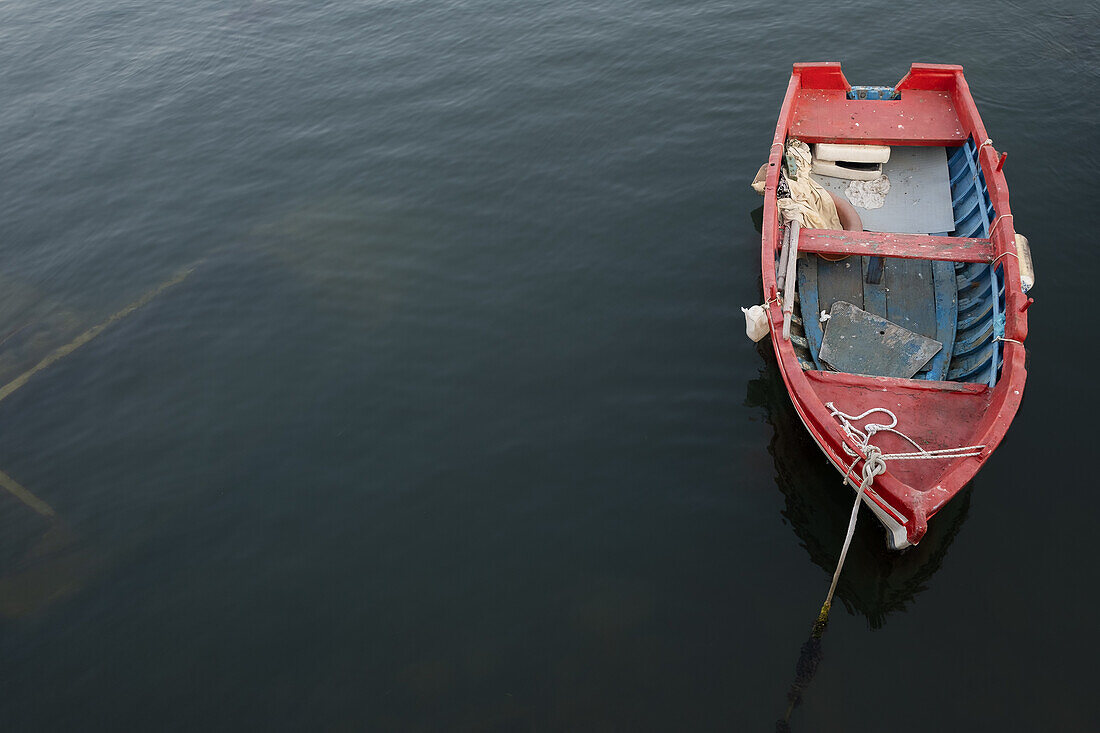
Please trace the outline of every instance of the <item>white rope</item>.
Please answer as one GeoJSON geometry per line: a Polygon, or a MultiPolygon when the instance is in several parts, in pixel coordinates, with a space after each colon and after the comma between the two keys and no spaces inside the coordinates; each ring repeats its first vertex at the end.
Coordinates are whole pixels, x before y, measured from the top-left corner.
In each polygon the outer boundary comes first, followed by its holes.
{"type": "Polygon", "coordinates": [[[988,239],[992,242],[993,235],[997,227],[1003,219],[1010,219],[1014,218],[1012,214],[1003,214],[998,216],[997,216],[993,224],[989,230],[989,234],[988,239]]]}
{"type": "MultiPolygon", "coordinates": [[[[824,405],[830,410],[831,415],[839,420],[845,433],[859,444],[861,448],[866,449],[874,435],[881,432],[888,432],[899,436],[912,445],[917,451],[901,453],[880,454],[883,460],[924,460],[958,458],[980,455],[985,445],[974,445],[939,449],[927,450],[909,436],[896,429],[898,421],[896,415],[886,408],[876,407],[854,416],[845,413],[836,408],[833,402],[824,405]],[[890,424],[865,423],[862,431],[851,423],[879,411],[889,416],[891,420],[890,424]]],[[[842,443],[842,447],[849,456],[859,456],[846,443],[842,443]]]]}
{"type": "Polygon", "coordinates": [[[837,409],[834,403],[830,402],[825,404],[832,416],[838,419],[845,434],[856,442],[862,454],[851,449],[846,442],[842,442],[843,450],[854,459],[845,472],[844,481],[855,485],[850,476],[857,462],[863,458],[862,480],[858,487],[851,513],[847,532],[827,596],[814,626],[813,635],[820,638],[827,623],[832,601],[855,530],[859,508],[866,492],[873,484],[875,477],[886,472],[886,460],[926,460],[960,458],[980,455],[985,446],[977,445],[927,450],[909,436],[896,429],[898,422],[896,415],[888,409],[879,407],[870,408],[859,415],[850,415],[837,409]],[[915,452],[883,454],[880,448],[869,443],[875,435],[884,432],[892,433],[902,438],[916,448],[915,452]],[[866,422],[861,429],[852,424],[875,413],[882,413],[890,417],[889,424],[866,422]]]}
{"type": "MultiPolygon", "coordinates": [[[[850,517],[848,529],[833,578],[823,608],[823,613],[827,614],[827,610],[831,605],[832,600],[854,533],[858,516],[858,510],[864,494],[873,482],[874,477],[885,472],[886,466],[881,453],[875,445],[868,446],[863,470],[863,480],[860,484],[850,517]]],[[[849,470],[856,464],[854,460],[849,470]]]]}

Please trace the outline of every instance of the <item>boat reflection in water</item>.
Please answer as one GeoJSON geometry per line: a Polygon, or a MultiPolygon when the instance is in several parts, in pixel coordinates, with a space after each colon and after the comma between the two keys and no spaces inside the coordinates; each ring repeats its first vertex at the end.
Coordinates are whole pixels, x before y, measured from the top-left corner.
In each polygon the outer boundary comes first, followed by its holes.
{"type": "MultiPolygon", "coordinates": [[[[777,485],[787,499],[783,515],[809,553],[811,560],[824,570],[823,589],[827,587],[838,560],[850,516],[854,492],[843,484],[841,475],[827,461],[801,423],[787,393],[772,350],[765,340],[759,350],[766,362],[759,378],[749,381],[745,406],[763,408],[774,433],[769,449],[775,461],[777,485]]],[[[943,563],[946,552],[968,515],[972,487],[968,485],[943,507],[919,544],[900,552],[887,549],[883,540],[883,528],[864,508],[835,594],[850,612],[863,615],[873,629],[882,627],[890,613],[903,612],[943,563]]],[[[817,610],[807,609],[808,619],[817,610]]]]}
{"type": "MultiPolygon", "coordinates": [[[[809,553],[811,560],[823,570],[823,593],[835,569],[848,526],[854,494],[827,460],[801,423],[787,393],[772,349],[765,339],[759,349],[765,363],[759,378],[748,381],[745,406],[762,408],[774,431],[769,448],[776,465],[776,482],[786,499],[783,515],[809,553]]],[[[884,528],[863,508],[835,595],[851,613],[863,614],[872,629],[881,628],[891,613],[904,612],[943,563],[946,552],[967,517],[972,487],[968,485],[943,507],[919,544],[902,551],[888,550],[883,540],[884,528]]],[[[790,719],[823,658],[822,637],[812,633],[801,646],[783,717],[777,721],[776,731],[791,731],[790,719]]],[[[807,627],[817,609],[807,608],[807,627]]]]}

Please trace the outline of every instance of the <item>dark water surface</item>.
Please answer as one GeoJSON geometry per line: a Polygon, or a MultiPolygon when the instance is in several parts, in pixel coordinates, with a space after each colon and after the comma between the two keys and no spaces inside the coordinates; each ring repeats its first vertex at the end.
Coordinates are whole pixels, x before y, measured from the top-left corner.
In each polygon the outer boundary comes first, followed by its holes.
{"type": "Polygon", "coordinates": [[[182,270],[190,274],[0,401],[0,470],[56,511],[52,518],[0,492],[0,730],[772,730],[785,711],[800,648],[827,588],[851,497],[798,427],[772,362],[745,339],[739,306],[759,302],[758,236],[749,213],[760,203],[747,184],[765,157],[793,60],[841,60],[852,83],[893,84],[914,60],[961,63],[1007,169],[1017,230],[1030,236],[1038,270],[1026,401],[1003,447],[915,551],[889,555],[871,515],[864,513],[819,665],[790,724],[801,731],[1086,730],[1100,724],[1094,701],[1097,655],[1093,448],[1095,338],[1086,325],[1100,250],[1091,237],[1097,189],[1098,4],[819,4],[799,15],[775,3],[471,2],[8,2],[0,5],[0,379],[3,383],[182,270]]]}

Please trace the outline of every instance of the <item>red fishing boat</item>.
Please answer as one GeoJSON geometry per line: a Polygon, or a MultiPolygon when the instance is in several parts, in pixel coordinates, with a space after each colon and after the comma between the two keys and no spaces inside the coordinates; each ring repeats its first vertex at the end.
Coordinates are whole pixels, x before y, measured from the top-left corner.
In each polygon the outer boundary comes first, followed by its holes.
{"type": "Polygon", "coordinates": [[[757,179],[765,197],[762,236],[762,272],[766,320],[785,385],[800,418],[820,448],[853,488],[864,486],[863,500],[885,526],[890,546],[900,549],[921,541],[932,518],[973,478],[1003,439],[1021,403],[1026,376],[1027,292],[1034,280],[1026,238],[1016,236],[1003,169],[1006,155],[994,150],[959,65],[915,64],[894,87],[852,87],[837,63],[795,63],[766,165],[757,179]],[[792,215],[791,189],[809,185],[835,203],[839,226],[815,228],[813,216],[792,215]],[[812,165],[800,167],[796,148],[811,151],[812,165]]]}

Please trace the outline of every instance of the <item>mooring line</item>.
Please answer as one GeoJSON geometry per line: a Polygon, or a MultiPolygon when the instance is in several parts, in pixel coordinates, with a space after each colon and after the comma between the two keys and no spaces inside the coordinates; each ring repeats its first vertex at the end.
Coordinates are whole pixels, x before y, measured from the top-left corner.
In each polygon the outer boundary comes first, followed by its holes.
{"type": "Polygon", "coordinates": [[[2,471],[0,471],[0,485],[11,494],[26,505],[39,514],[45,517],[52,518],[56,516],[54,509],[47,503],[37,497],[16,481],[10,476],[2,471]]]}
{"type": "Polygon", "coordinates": [[[68,343],[58,348],[44,358],[37,364],[18,376],[0,389],[0,401],[5,399],[29,381],[33,376],[92,340],[110,326],[147,304],[161,293],[185,280],[196,268],[192,265],[181,271],[109,317],[104,321],[90,328],[68,343]]]}

